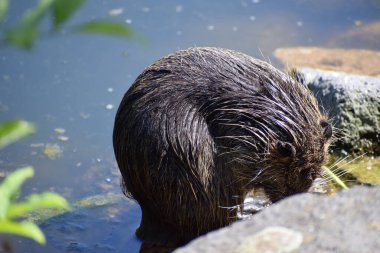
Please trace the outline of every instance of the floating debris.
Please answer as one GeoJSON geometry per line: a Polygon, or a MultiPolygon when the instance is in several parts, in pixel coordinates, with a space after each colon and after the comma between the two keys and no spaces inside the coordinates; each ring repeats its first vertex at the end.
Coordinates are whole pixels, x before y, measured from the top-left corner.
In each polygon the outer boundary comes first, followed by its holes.
{"type": "Polygon", "coordinates": [[[301,21],[299,21],[296,23],[298,27],[302,27],[303,26],[303,22],[301,21]]]}
{"type": "Polygon", "coordinates": [[[103,191],[108,191],[114,188],[114,185],[113,185],[109,183],[100,183],[96,185],[103,191]]]}
{"type": "Polygon", "coordinates": [[[121,212],[120,208],[112,207],[108,207],[107,210],[107,214],[109,218],[114,218],[121,212]]]}
{"type": "Polygon", "coordinates": [[[76,164],[76,167],[80,167],[82,164],[83,163],[79,162],[76,164]]]}
{"type": "Polygon", "coordinates": [[[132,24],[132,20],[131,19],[127,19],[126,18],[125,23],[130,24],[132,24]]]}
{"type": "Polygon", "coordinates": [[[108,193],[104,195],[101,195],[103,194],[92,196],[78,201],[72,206],[77,207],[91,207],[100,206],[111,205],[119,202],[124,200],[124,196],[122,194],[116,193],[108,193]]]}
{"type": "Polygon", "coordinates": [[[252,0],[253,3],[256,4],[260,2],[260,0],[252,0]]]}
{"type": "Polygon", "coordinates": [[[114,107],[115,106],[111,104],[107,104],[106,107],[107,110],[112,110],[114,107]]]}
{"type": "Polygon", "coordinates": [[[45,146],[45,144],[43,143],[34,143],[30,144],[30,147],[35,148],[40,148],[45,146]]]}
{"type": "Polygon", "coordinates": [[[80,116],[82,119],[88,119],[90,116],[90,114],[82,112],[81,111],[80,116]]]}
{"type": "Polygon", "coordinates": [[[146,13],[149,12],[150,12],[150,8],[148,7],[144,7],[143,6],[142,11],[146,13]]]}
{"type": "Polygon", "coordinates": [[[55,159],[61,156],[62,156],[63,151],[61,147],[57,144],[46,144],[45,148],[43,152],[44,155],[50,159],[55,159]]]}
{"type": "Polygon", "coordinates": [[[64,142],[69,140],[69,137],[61,135],[60,135],[56,137],[58,138],[57,139],[64,142]]]}
{"type": "Polygon", "coordinates": [[[63,134],[67,131],[63,128],[55,128],[54,131],[59,134],[63,134]]]}
{"type": "Polygon", "coordinates": [[[121,15],[124,11],[123,8],[114,8],[116,9],[112,9],[107,13],[111,16],[117,16],[121,15]]]}
{"type": "Polygon", "coordinates": [[[256,19],[256,17],[255,16],[251,16],[248,18],[252,21],[255,21],[256,19]]]}
{"type": "Polygon", "coordinates": [[[100,158],[97,158],[96,160],[99,164],[102,160],[100,158]]]}
{"type": "Polygon", "coordinates": [[[111,93],[112,92],[115,90],[111,87],[110,87],[106,89],[108,90],[107,91],[111,93]]]}
{"type": "Polygon", "coordinates": [[[215,27],[214,25],[210,25],[206,28],[210,31],[212,31],[216,28],[215,27]]]}
{"type": "Polygon", "coordinates": [[[110,184],[111,180],[110,178],[106,178],[105,180],[108,184],[109,182],[110,184]]]}

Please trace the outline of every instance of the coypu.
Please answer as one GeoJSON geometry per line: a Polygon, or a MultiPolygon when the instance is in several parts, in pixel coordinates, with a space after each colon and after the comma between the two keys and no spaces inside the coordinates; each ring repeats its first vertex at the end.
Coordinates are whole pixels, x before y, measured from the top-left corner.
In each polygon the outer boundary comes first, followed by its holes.
{"type": "Polygon", "coordinates": [[[124,191],[141,205],[142,219],[136,234],[147,245],[164,245],[175,248],[206,232],[228,225],[237,219],[237,208],[228,208],[242,205],[245,194],[255,188],[262,188],[273,202],[293,194],[307,191],[316,177],[320,175],[322,166],[333,133],[332,126],[320,111],[316,100],[305,86],[266,63],[241,53],[225,49],[204,47],[179,51],[157,61],[142,72],[124,96],[116,116],[113,137],[115,155],[123,178],[124,191]]]}

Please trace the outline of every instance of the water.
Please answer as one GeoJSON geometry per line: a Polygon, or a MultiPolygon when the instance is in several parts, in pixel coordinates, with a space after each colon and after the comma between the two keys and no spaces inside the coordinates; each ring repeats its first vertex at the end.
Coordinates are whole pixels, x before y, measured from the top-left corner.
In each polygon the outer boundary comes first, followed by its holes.
{"type": "MultiPolygon", "coordinates": [[[[36,134],[0,151],[0,172],[8,172],[24,165],[32,165],[36,172],[35,177],[27,182],[22,190],[24,194],[52,190],[62,194],[72,202],[87,196],[113,191],[119,192],[119,177],[114,159],[111,138],[114,118],[117,107],[124,93],[140,72],[153,61],[173,51],[193,46],[216,46],[234,49],[262,59],[270,60],[279,66],[272,55],[273,50],[279,47],[310,46],[331,47],[349,47],[379,50],[380,44],[361,38],[346,40],[338,39],[360,22],[366,24],[380,20],[380,2],[375,0],[323,0],[317,1],[299,0],[277,1],[272,0],[210,1],[133,1],[87,1],[87,3],[68,24],[62,33],[51,37],[45,33],[31,52],[5,47],[0,48],[0,121],[21,117],[37,124],[39,130],[36,134]],[[145,37],[146,44],[122,39],[72,33],[68,27],[93,18],[108,18],[112,20],[129,23],[139,35],[145,37]],[[52,160],[42,154],[46,144],[58,144],[62,150],[62,155],[52,160]],[[54,128],[64,128],[67,141],[58,140],[54,128]]],[[[132,234],[139,222],[139,210],[136,206],[116,215],[117,221],[103,218],[102,208],[84,210],[84,215],[74,218],[67,216],[77,225],[86,224],[86,228],[75,232],[73,237],[80,246],[75,245],[56,229],[46,229],[49,241],[44,252],[101,252],[100,248],[104,246],[110,251],[136,252],[139,244],[132,234]],[[108,226],[112,227],[113,237],[107,236],[96,246],[101,234],[108,226]],[[134,221],[125,221],[134,216],[134,221]]],[[[10,15],[3,26],[13,25],[25,9],[34,5],[36,1],[12,1],[10,15]]],[[[39,252],[43,251],[34,242],[22,239],[17,245],[18,252],[39,252]]],[[[54,226],[59,227],[61,221],[57,220],[54,226]]]]}

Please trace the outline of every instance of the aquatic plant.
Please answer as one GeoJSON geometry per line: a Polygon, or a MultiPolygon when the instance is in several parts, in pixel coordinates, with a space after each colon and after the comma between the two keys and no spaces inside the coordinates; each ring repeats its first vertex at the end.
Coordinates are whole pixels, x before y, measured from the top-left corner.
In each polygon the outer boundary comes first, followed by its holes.
{"type": "MultiPolygon", "coordinates": [[[[0,26],[0,45],[10,45],[18,47],[22,49],[30,49],[33,47],[34,43],[41,33],[40,24],[44,17],[50,14],[51,19],[49,31],[43,31],[49,35],[57,33],[65,22],[85,3],[85,0],[39,0],[35,8],[27,10],[23,13],[19,22],[15,27],[5,29],[0,26]]],[[[85,23],[81,23],[69,28],[68,31],[101,34],[131,38],[133,37],[134,33],[131,27],[127,24],[104,20],[94,20],[85,23]]],[[[0,24],[5,18],[9,8],[10,0],[0,0],[0,24]]]]}
{"type": "Polygon", "coordinates": [[[48,192],[37,194],[32,194],[27,197],[25,201],[20,202],[16,202],[21,186],[25,180],[33,176],[34,175],[34,171],[32,167],[26,167],[17,170],[7,176],[0,185],[0,233],[14,234],[30,238],[41,244],[45,244],[46,242],[45,236],[38,226],[34,223],[30,221],[19,219],[29,213],[40,209],[51,208],[69,209],[70,207],[67,201],[62,197],[56,193],[48,192]]]}
{"type": "Polygon", "coordinates": [[[324,166],[323,167],[326,179],[325,177],[326,182],[327,181],[331,181],[335,182],[338,186],[345,190],[348,190],[348,188],[346,184],[340,179],[339,175],[335,174],[332,170],[331,171],[328,167],[324,166]]]}
{"type": "MultiPolygon", "coordinates": [[[[35,223],[21,219],[29,213],[38,210],[48,208],[52,208],[69,209],[70,207],[67,201],[57,193],[47,192],[40,194],[32,194],[27,197],[25,201],[17,202],[17,198],[20,192],[21,187],[24,181],[34,175],[34,171],[32,167],[21,168],[9,174],[0,184],[0,233],[15,234],[33,239],[39,243],[44,244],[46,241],[44,234],[35,223]]],[[[34,132],[36,128],[30,123],[23,120],[12,120],[4,123],[0,123],[0,149],[1,149],[22,138],[34,132]]]]}
{"type": "Polygon", "coordinates": [[[10,144],[34,132],[36,130],[35,129],[34,125],[26,121],[22,120],[19,120],[15,119],[17,120],[12,120],[2,123],[0,123],[0,149],[1,149],[10,144]]]}
{"type": "MultiPolygon", "coordinates": [[[[28,196],[25,201],[17,202],[17,197],[20,193],[20,189],[24,181],[34,175],[34,171],[32,167],[21,168],[13,172],[6,177],[0,185],[0,233],[6,233],[19,235],[33,239],[39,243],[44,244],[46,240],[44,235],[37,225],[32,222],[20,219],[20,218],[33,211],[46,208],[58,208],[69,209],[69,204],[64,198],[57,194],[49,192],[47,192],[40,194],[33,194],[28,196]]],[[[12,120],[4,123],[0,123],[0,149],[34,132],[36,128],[30,123],[23,120],[12,120]]]]}

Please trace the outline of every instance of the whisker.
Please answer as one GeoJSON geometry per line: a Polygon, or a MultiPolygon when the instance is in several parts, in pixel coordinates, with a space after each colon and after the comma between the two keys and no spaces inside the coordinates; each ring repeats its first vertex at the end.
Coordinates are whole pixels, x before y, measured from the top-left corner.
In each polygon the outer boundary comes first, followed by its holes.
{"type": "Polygon", "coordinates": [[[236,205],[232,206],[219,206],[219,208],[225,209],[232,210],[236,209],[240,207],[240,205],[236,205]]]}
{"type": "Polygon", "coordinates": [[[357,160],[363,157],[366,153],[363,154],[357,157],[346,163],[342,165],[335,169],[337,170],[355,161],[356,160],[357,160]]]}
{"type": "Polygon", "coordinates": [[[338,164],[344,161],[351,156],[348,155],[344,157],[339,159],[333,163],[333,164],[328,167],[332,172],[333,170],[333,168],[338,164]]]}

